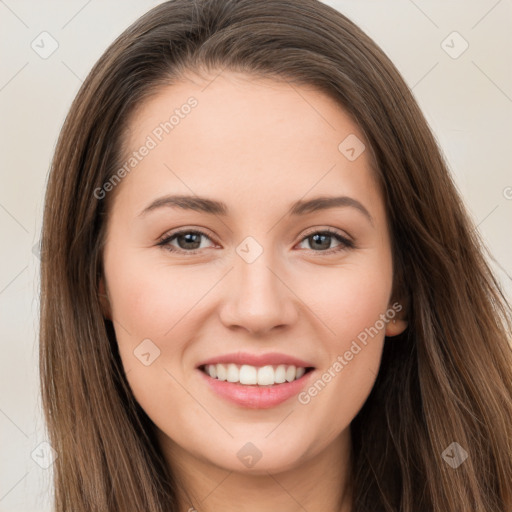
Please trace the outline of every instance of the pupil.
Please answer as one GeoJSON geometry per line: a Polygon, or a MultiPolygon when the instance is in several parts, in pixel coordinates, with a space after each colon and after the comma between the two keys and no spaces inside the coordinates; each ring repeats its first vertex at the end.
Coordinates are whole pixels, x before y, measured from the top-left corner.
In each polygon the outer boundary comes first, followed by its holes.
{"type": "MultiPolygon", "coordinates": [[[[181,239],[186,239],[184,240],[188,243],[196,244],[192,247],[189,245],[185,245],[184,249],[185,248],[194,249],[199,248],[200,244],[200,240],[199,237],[201,236],[195,233],[188,233],[179,237],[178,236],[178,241],[181,239]],[[195,236],[197,239],[195,242],[193,239],[195,236]]],[[[183,244],[179,243],[180,247],[183,244]]]]}
{"type": "Polygon", "coordinates": [[[316,234],[312,236],[312,237],[315,243],[317,242],[319,237],[323,238],[324,240],[324,244],[319,248],[323,248],[328,249],[330,244],[329,243],[325,244],[325,240],[331,237],[328,235],[316,234]]]}

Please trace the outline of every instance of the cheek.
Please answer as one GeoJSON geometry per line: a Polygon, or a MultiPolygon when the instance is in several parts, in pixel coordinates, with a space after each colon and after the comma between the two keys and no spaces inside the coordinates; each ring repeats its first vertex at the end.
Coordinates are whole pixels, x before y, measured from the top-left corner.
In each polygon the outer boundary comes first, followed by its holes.
{"type": "Polygon", "coordinates": [[[299,401],[309,413],[314,428],[326,428],[326,436],[334,435],[350,423],[364,403],[372,388],[379,370],[385,334],[385,324],[381,318],[388,310],[392,284],[391,259],[382,258],[379,262],[361,265],[347,265],[332,273],[332,279],[317,279],[314,293],[309,293],[313,304],[311,308],[321,319],[326,329],[321,328],[324,333],[319,340],[322,344],[321,349],[324,354],[322,365],[315,381],[299,397],[299,401]]]}
{"type": "Polygon", "coordinates": [[[391,292],[392,282],[391,263],[382,263],[373,265],[347,265],[336,270],[329,269],[330,274],[329,279],[315,279],[315,285],[309,293],[311,308],[328,328],[326,338],[332,349],[341,350],[348,343],[366,329],[372,327],[387,310],[391,292]]]}
{"type": "Polygon", "coordinates": [[[166,265],[160,256],[157,261],[148,253],[126,250],[122,259],[106,258],[105,267],[111,298],[113,319],[120,356],[126,375],[136,399],[145,409],[158,417],[162,403],[174,403],[180,406],[187,403],[188,407],[182,410],[190,410],[189,398],[178,383],[188,377],[192,363],[188,348],[196,338],[208,301],[208,293],[221,277],[213,272],[198,272],[197,267],[182,265],[166,265]]]}
{"type": "Polygon", "coordinates": [[[123,258],[121,263],[112,268],[108,276],[109,287],[113,305],[112,311],[115,320],[122,324],[134,339],[145,338],[162,339],[166,336],[172,336],[172,332],[186,328],[189,313],[193,316],[193,310],[195,306],[211,287],[212,283],[198,272],[184,266],[166,266],[160,262],[156,263],[141,257],[123,258]]]}
{"type": "Polygon", "coordinates": [[[178,419],[185,411],[188,418],[196,417],[199,424],[203,413],[180,384],[183,380],[183,373],[180,368],[189,364],[184,358],[188,344],[197,331],[197,316],[201,309],[200,300],[212,286],[210,280],[183,266],[166,266],[136,252],[125,251],[123,258],[112,264],[117,259],[105,260],[105,267],[111,300],[114,325],[120,355],[127,379],[136,400],[153,420],[168,418],[171,405],[174,419],[178,419]]]}

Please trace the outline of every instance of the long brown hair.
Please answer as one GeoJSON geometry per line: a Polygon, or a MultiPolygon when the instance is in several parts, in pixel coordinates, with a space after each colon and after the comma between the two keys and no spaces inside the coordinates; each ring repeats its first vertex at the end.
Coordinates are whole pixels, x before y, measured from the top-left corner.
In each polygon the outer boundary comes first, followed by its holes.
{"type": "Polygon", "coordinates": [[[149,96],[180,79],[187,70],[233,70],[314,87],[335,99],[352,117],[366,136],[386,205],[393,245],[395,295],[407,304],[408,329],[400,336],[386,341],[380,371],[371,394],[352,423],[354,512],[382,511],[509,512],[512,508],[512,354],[509,336],[511,324],[510,308],[487,262],[487,254],[466,213],[435,140],[407,85],[383,51],[347,17],[317,0],[171,0],[150,10],[114,41],[91,70],[72,105],[61,132],[52,163],[46,195],[42,239],[40,366],[43,405],[50,441],[58,456],[54,463],[55,511],[178,511],[176,479],[167,466],[152,431],[152,423],[132,395],[121,364],[112,323],[103,318],[98,295],[106,223],[112,194],[100,200],[94,192],[111,178],[122,162],[122,141],[130,116],[149,96]],[[442,455],[455,441],[468,452],[468,458],[457,469],[446,463],[442,455]]]}

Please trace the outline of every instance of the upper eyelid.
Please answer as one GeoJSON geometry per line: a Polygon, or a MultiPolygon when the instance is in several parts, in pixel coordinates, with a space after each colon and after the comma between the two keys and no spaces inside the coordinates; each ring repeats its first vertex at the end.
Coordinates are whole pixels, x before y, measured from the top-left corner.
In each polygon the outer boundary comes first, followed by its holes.
{"type": "Polygon", "coordinates": [[[183,229],[178,229],[175,231],[171,231],[167,232],[159,238],[159,241],[165,241],[176,236],[181,234],[194,233],[199,234],[208,238],[212,241],[215,241],[215,237],[209,234],[205,228],[187,228],[183,229]]]}
{"type": "Polygon", "coordinates": [[[327,227],[329,228],[321,228],[315,227],[307,230],[302,236],[301,241],[305,238],[313,234],[327,232],[332,235],[337,235],[350,241],[353,242],[353,237],[344,231],[337,228],[327,227]]]}

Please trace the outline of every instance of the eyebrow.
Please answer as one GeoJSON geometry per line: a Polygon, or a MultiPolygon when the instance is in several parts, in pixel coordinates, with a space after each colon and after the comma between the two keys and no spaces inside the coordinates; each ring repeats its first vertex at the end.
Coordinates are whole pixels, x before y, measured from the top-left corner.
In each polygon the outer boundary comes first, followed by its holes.
{"type": "MultiPolygon", "coordinates": [[[[155,200],[148,205],[138,216],[143,216],[150,212],[163,207],[174,208],[196,211],[219,216],[227,216],[229,211],[227,205],[223,202],[203,197],[184,195],[166,195],[155,200]]],[[[307,200],[299,200],[293,203],[289,209],[288,214],[292,216],[298,216],[333,208],[342,207],[351,207],[356,209],[360,212],[373,224],[373,219],[368,210],[364,207],[362,203],[355,199],[347,196],[322,196],[307,200]]]]}

